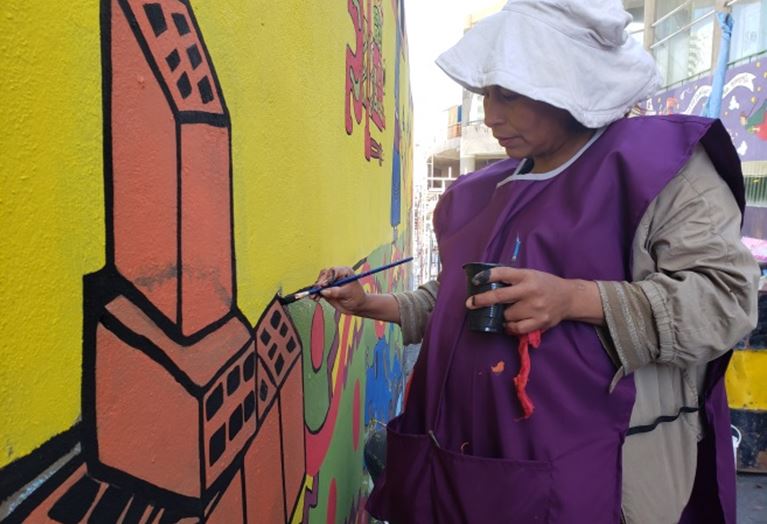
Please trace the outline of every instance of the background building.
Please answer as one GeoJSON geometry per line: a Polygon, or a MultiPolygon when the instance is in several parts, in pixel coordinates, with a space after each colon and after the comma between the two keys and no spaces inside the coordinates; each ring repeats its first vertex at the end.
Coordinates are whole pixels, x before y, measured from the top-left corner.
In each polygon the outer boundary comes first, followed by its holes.
{"type": "Polygon", "coordinates": [[[641,108],[643,114],[701,114],[711,92],[712,78],[720,54],[729,53],[725,75],[720,117],[730,133],[741,157],[746,182],[748,207],[745,218],[743,236],[767,239],[767,122],[767,0],[652,0],[644,3],[643,10],[645,23],[644,44],[653,54],[664,77],[664,88],[641,108]],[[732,34],[728,49],[723,46],[717,13],[730,13],[733,23],[732,34]]]}
{"type": "MultiPolygon", "coordinates": [[[[416,161],[421,161],[425,178],[416,179],[416,189],[414,201],[414,251],[421,260],[415,276],[417,281],[424,282],[436,278],[440,270],[439,255],[431,225],[434,208],[440,196],[458,176],[470,173],[506,157],[504,150],[493,137],[489,128],[484,125],[484,110],[481,96],[464,89],[458,95],[457,103],[443,111],[435,118],[437,131],[430,139],[419,145],[423,150],[420,156],[416,154],[416,161]]],[[[477,10],[469,11],[465,18],[463,32],[474,26],[479,20],[499,10],[506,3],[500,0],[477,10]]]]}

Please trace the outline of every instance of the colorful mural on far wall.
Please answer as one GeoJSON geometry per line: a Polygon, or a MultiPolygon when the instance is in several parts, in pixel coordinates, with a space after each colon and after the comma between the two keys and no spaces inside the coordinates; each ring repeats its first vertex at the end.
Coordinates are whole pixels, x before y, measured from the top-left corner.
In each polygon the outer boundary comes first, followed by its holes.
{"type": "MultiPolygon", "coordinates": [[[[261,84],[237,68],[276,59],[270,50],[253,49],[249,29],[274,25],[273,34],[284,34],[282,13],[248,9],[242,2],[193,2],[186,0],[101,0],[97,29],[100,43],[63,40],[69,51],[101,58],[101,79],[68,93],[89,111],[103,114],[102,132],[67,141],[75,147],[91,146],[103,152],[103,177],[92,168],[44,190],[77,192],[79,183],[103,185],[103,198],[83,197],[83,207],[103,209],[103,266],[97,254],[61,250],[47,269],[53,279],[69,281],[82,305],[47,327],[60,333],[61,348],[40,346],[27,353],[27,344],[3,323],[0,347],[17,374],[0,374],[0,391],[10,395],[0,422],[0,440],[7,450],[0,462],[0,522],[191,522],[230,523],[367,522],[364,507],[369,487],[362,455],[367,434],[402,408],[404,388],[401,335],[397,326],[339,314],[325,304],[306,300],[284,305],[280,295],[312,280],[320,267],[350,260],[359,272],[405,257],[409,252],[412,161],[412,119],[403,0],[347,0],[313,5],[312,20],[345,20],[350,32],[333,40],[338,49],[346,49],[346,64],[298,39],[281,54],[290,68],[293,53],[317,53],[314,62],[328,61],[327,75],[346,87],[344,98],[330,99],[336,119],[304,117],[304,125],[323,128],[335,146],[327,157],[318,149],[310,165],[279,166],[309,185],[318,173],[329,178],[311,195],[322,204],[348,202],[346,215],[331,206],[317,207],[329,218],[298,208],[303,221],[351,221],[370,211],[368,229],[344,229],[351,236],[337,241],[289,219],[265,214],[269,206],[254,191],[264,192],[266,200],[299,198],[264,174],[275,167],[249,163],[247,143],[262,145],[271,130],[275,148],[287,147],[277,129],[295,105],[274,106],[279,86],[263,84],[263,92],[242,90],[261,84]],[[57,364],[61,373],[63,395],[52,395],[35,367],[40,354],[57,364]],[[304,269],[286,270],[294,252],[312,264],[304,269]],[[337,191],[339,176],[356,176],[346,196],[337,191]],[[253,98],[258,96],[263,118],[255,124],[249,117],[253,98]],[[22,391],[37,392],[39,404],[13,398],[22,391]],[[50,416],[76,407],[71,423],[50,416]],[[356,140],[352,129],[361,123],[364,108],[364,136],[356,140]],[[266,250],[272,258],[260,268],[254,263],[266,250]],[[284,237],[292,238],[291,248],[278,256],[284,237]],[[81,95],[90,88],[100,90],[101,97],[81,95]],[[265,225],[272,235],[255,235],[265,225]],[[80,353],[80,366],[69,356],[80,353]]],[[[409,285],[409,267],[400,266],[360,280],[369,292],[393,292],[409,285]]],[[[23,286],[8,290],[17,308],[7,310],[10,318],[27,318],[30,338],[49,318],[24,312],[23,286]]],[[[31,207],[45,197],[42,185],[22,200],[17,189],[6,193],[36,228],[31,207]]],[[[98,225],[92,222],[86,228],[54,230],[56,244],[81,244],[98,225]]],[[[24,263],[5,250],[0,262],[13,278],[24,263]]],[[[31,162],[27,169],[52,182],[60,174],[31,162]]],[[[3,160],[4,169],[23,168],[28,156],[3,160]]],[[[53,293],[47,299],[65,309],[73,297],[53,293]]],[[[3,233],[12,241],[25,235],[24,224],[3,233]]],[[[16,9],[5,19],[34,18],[34,12],[16,9]]],[[[25,65],[14,61],[8,73],[22,75],[25,65]]],[[[69,72],[54,68],[42,72],[52,79],[69,72]]],[[[291,2],[292,16],[304,9],[304,2],[291,2]]],[[[57,20],[76,33],[80,24],[57,20]]],[[[38,146],[18,141],[21,150],[38,146]]],[[[285,80],[286,90],[301,88],[285,80]]]]}
{"type": "MultiPolygon", "coordinates": [[[[767,54],[762,53],[746,62],[729,68],[724,81],[720,118],[728,131],[741,159],[747,187],[747,206],[744,216],[742,231],[744,236],[767,240],[767,194],[763,189],[767,175],[767,54]]],[[[639,110],[645,114],[701,114],[711,92],[711,76],[708,75],[662,92],[645,102],[639,110]]]]}
{"type": "MultiPolygon", "coordinates": [[[[723,100],[720,117],[728,130],[743,162],[760,161],[767,161],[767,56],[763,55],[749,62],[728,69],[723,90],[723,100]]],[[[700,114],[711,92],[711,76],[705,76],[698,80],[692,81],[665,91],[646,101],[643,110],[644,114],[700,114]]]]}

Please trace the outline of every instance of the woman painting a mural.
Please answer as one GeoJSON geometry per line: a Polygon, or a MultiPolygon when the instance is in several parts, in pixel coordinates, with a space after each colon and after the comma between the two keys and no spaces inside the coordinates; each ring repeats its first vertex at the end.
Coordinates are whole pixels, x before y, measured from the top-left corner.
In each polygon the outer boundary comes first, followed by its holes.
{"type": "MultiPolygon", "coordinates": [[[[510,158],[458,179],[443,196],[433,215],[442,264],[439,282],[428,282],[413,292],[391,295],[366,294],[358,282],[324,290],[321,295],[341,312],[400,323],[406,343],[423,340],[404,412],[388,424],[386,466],[367,503],[371,515],[393,522],[488,523],[495,522],[610,523],[735,522],[735,478],[723,377],[731,347],[755,325],[758,267],[739,239],[744,187],[737,154],[720,121],[682,116],[625,118],[631,107],[655,93],[658,73],[650,56],[624,31],[631,18],[618,0],[510,0],[500,12],[480,22],[436,61],[446,73],[465,88],[484,95],[485,121],[510,158]],[[472,331],[466,313],[495,304],[503,306],[503,334],[472,331]],[[473,277],[473,284],[501,283],[496,289],[467,297],[464,264],[480,261],[498,265],[473,277]],[[520,388],[513,378],[524,368],[528,383],[520,388]]],[[[323,270],[317,282],[327,283],[352,273],[350,268],[323,270]]]]}

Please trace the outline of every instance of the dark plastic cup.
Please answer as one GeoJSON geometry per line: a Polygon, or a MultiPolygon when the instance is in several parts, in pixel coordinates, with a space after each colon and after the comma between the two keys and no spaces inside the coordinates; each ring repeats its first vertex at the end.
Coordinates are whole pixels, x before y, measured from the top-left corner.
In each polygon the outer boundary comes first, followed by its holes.
{"type": "MultiPolygon", "coordinates": [[[[504,333],[504,316],[505,304],[496,304],[491,306],[468,311],[468,326],[470,330],[474,331],[490,333],[504,333]]],[[[498,288],[507,287],[507,284],[500,282],[491,282],[478,286],[472,283],[472,279],[476,274],[484,270],[502,266],[499,264],[475,262],[476,263],[468,263],[463,266],[467,279],[467,295],[471,296],[498,288]]]]}

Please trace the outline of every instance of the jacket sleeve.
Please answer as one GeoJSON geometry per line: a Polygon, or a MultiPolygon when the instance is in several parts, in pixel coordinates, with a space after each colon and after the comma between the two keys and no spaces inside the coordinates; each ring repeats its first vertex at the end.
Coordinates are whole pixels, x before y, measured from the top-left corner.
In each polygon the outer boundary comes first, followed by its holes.
{"type": "Polygon", "coordinates": [[[609,341],[626,374],[651,362],[664,363],[684,367],[708,362],[730,349],[756,326],[759,267],[740,239],[741,214],[731,191],[719,175],[702,147],[698,146],[689,162],[650,205],[639,225],[633,245],[633,282],[598,282],[604,311],[609,341]]]}
{"type": "Polygon", "coordinates": [[[439,285],[438,280],[433,280],[419,286],[416,290],[398,293],[394,293],[393,295],[399,306],[400,314],[400,322],[403,338],[403,345],[411,344],[420,342],[424,335],[427,322],[436,302],[439,285]]]}

